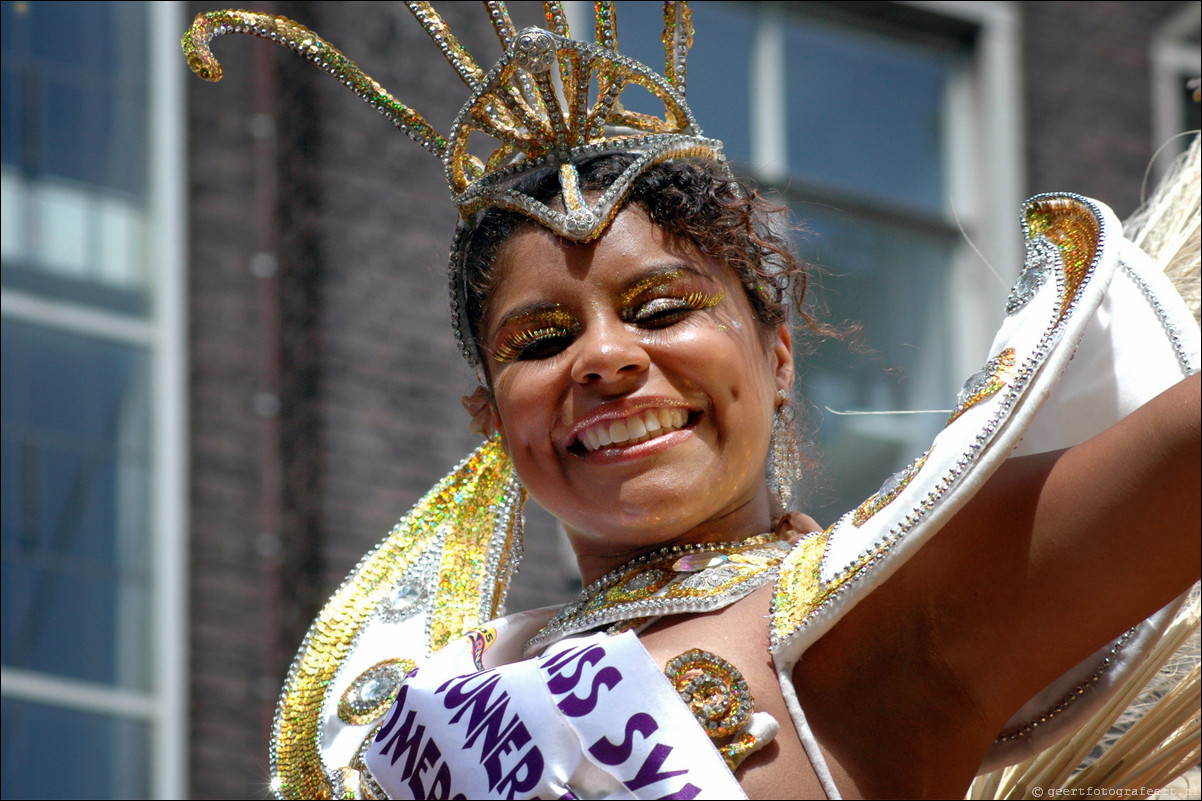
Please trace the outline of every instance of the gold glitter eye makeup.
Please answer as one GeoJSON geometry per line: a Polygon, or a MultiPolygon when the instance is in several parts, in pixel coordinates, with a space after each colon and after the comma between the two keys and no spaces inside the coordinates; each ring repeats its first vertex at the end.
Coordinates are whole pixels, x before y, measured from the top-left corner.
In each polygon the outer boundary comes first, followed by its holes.
{"type": "Polygon", "coordinates": [[[638,280],[621,294],[621,316],[624,322],[647,328],[660,328],[672,325],[688,313],[716,306],[724,298],[724,291],[719,288],[714,292],[695,290],[696,285],[713,286],[712,282],[702,274],[690,268],[668,267],[657,271],[638,280]]]}
{"type": "Polygon", "coordinates": [[[651,327],[666,326],[675,322],[685,313],[711,308],[719,304],[724,296],[724,291],[720,290],[715,293],[693,291],[680,296],[663,296],[654,298],[623,314],[624,319],[628,322],[651,327]]]}
{"type": "Polygon", "coordinates": [[[492,356],[497,363],[505,363],[519,360],[545,358],[558,352],[579,333],[579,323],[568,313],[559,308],[519,315],[506,323],[498,336],[498,343],[492,356]]]}

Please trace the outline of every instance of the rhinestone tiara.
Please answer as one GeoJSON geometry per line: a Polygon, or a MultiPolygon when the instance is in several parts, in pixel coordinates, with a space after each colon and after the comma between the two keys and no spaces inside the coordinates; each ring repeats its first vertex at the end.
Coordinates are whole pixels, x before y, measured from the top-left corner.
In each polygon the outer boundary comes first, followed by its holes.
{"type": "Polygon", "coordinates": [[[587,243],[601,235],[622,206],[640,175],[651,166],[673,159],[698,158],[724,163],[721,141],[704,137],[685,101],[686,57],[694,35],[687,2],[664,2],[665,75],[618,53],[614,2],[594,2],[595,40],[591,43],[572,39],[561,2],[544,2],[547,28],[515,28],[504,2],[487,0],[483,3],[503,49],[502,58],[485,74],[428,1],[405,3],[471,92],[445,137],[417,112],[397,99],[346,56],[308,28],[284,17],[239,10],[223,10],[199,14],[181,42],[190,69],[205,80],[220,81],[223,70],[209,47],[213,38],[230,33],[250,34],[279,43],[319,66],[388,119],[393,125],[440,160],[461,221],[451,249],[449,283],[452,321],[461,353],[472,366],[481,366],[470,323],[463,318],[467,285],[463,267],[474,214],[487,209],[505,209],[524,215],[566,239],[587,243]],[[623,152],[633,157],[628,167],[590,199],[585,197],[576,165],[587,158],[623,152]],[[523,178],[540,169],[558,172],[563,209],[544,204],[518,188],[523,178]],[[629,86],[640,86],[665,105],[662,118],[625,109],[620,98],[629,86]],[[483,160],[468,151],[474,133],[492,138],[495,149],[483,160]]]}
{"type": "Polygon", "coordinates": [[[665,76],[618,53],[614,3],[595,2],[595,42],[572,40],[561,2],[544,2],[547,28],[516,29],[503,2],[491,0],[484,3],[504,53],[487,73],[477,64],[428,1],[405,3],[467,86],[470,96],[452,123],[448,137],[440,134],[417,112],[400,101],[338,50],[308,28],[284,17],[239,10],[200,13],[181,42],[190,68],[201,78],[218,82],[223,73],[209,46],[214,37],[230,33],[252,34],[288,47],[335,77],[403,132],[442,161],[453,200],[465,220],[481,209],[502,208],[521,213],[565,238],[587,243],[601,234],[621,206],[639,174],[649,166],[674,158],[697,156],[722,161],[720,142],[703,136],[684,100],[687,52],[692,42],[691,16],[686,2],[664,2],[665,76]],[[630,152],[638,155],[629,168],[590,202],[581,191],[574,160],[610,152],[630,152]],[[512,188],[513,182],[532,168],[556,167],[562,189],[563,209],[555,209],[512,188]],[[624,109],[620,98],[628,86],[641,86],[665,105],[662,118],[624,109]],[[490,137],[497,145],[483,160],[469,152],[474,133],[490,137]]]}

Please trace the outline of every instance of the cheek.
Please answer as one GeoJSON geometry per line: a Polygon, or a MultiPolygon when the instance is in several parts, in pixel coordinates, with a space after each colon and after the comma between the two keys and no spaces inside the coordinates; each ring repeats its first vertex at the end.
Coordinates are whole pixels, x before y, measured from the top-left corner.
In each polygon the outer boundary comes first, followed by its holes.
{"type": "Polygon", "coordinates": [[[499,427],[505,447],[515,459],[533,447],[535,442],[547,441],[554,415],[550,398],[554,397],[545,378],[535,366],[524,364],[512,364],[505,367],[495,379],[494,390],[495,406],[499,427]]]}

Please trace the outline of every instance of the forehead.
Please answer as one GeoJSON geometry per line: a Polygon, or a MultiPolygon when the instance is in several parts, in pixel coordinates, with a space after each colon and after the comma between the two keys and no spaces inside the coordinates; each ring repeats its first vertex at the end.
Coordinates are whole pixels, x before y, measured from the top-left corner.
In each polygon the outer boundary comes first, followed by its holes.
{"type": "Polygon", "coordinates": [[[494,265],[495,277],[487,306],[486,322],[494,321],[510,307],[556,291],[617,289],[646,272],[675,264],[685,265],[694,270],[721,281],[729,272],[701,254],[695,246],[652,223],[645,211],[636,206],[626,206],[601,236],[592,242],[582,244],[563,239],[542,227],[524,226],[499,247],[494,265]]]}

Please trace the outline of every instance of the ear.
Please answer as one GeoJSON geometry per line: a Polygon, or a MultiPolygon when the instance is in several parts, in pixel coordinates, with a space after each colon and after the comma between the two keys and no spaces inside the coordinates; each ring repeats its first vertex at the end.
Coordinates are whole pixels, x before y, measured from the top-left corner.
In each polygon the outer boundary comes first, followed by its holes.
{"type": "Polygon", "coordinates": [[[500,419],[498,415],[490,392],[483,386],[478,386],[473,393],[462,397],[462,403],[470,418],[469,429],[489,438],[499,430],[500,419]]]}
{"type": "Polygon", "coordinates": [[[791,333],[787,324],[781,324],[774,332],[771,341],[771,355],[776,389],[791,393],[794,379],[794,365],[791,333]]]}

